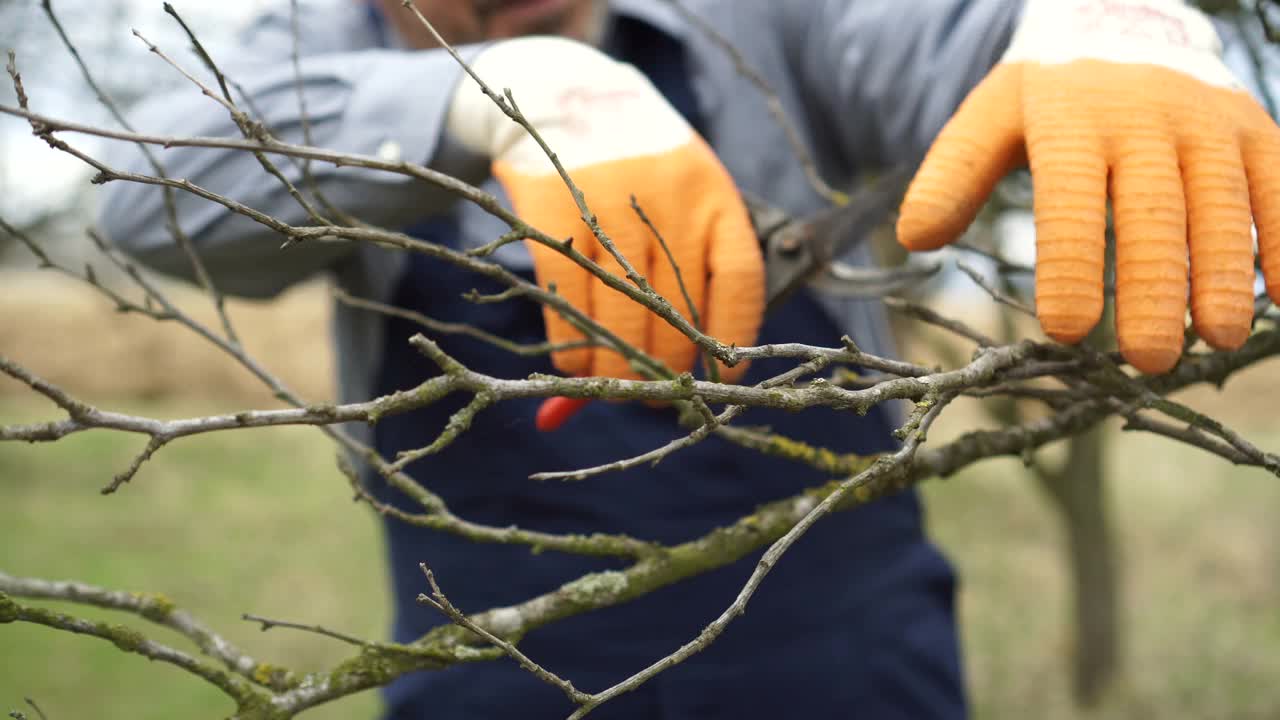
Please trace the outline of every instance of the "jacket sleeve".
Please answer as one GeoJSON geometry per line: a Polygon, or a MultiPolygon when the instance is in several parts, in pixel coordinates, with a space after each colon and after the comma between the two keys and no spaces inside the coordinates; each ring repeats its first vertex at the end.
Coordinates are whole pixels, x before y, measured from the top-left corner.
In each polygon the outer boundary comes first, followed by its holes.
{"type": "MultiPolygon", "coordinates": [[[[446,113],[462,74],[456,62],[442,51],[344,50],[341,43],[327,40],[319,48],[303,46],[300,77],[313,146],[424,164],[474,183],[485,177],[485,162],[461,152],[442,137],[446,113]]],[[[333,264],[354,250],[351,243],[319,240],[281,250],[282,238],[264,225],[182,190],[174,194],[178,219],[221,291],[251,297],[268,297],[333,264]]],[[[265,18],[246,34],[237,57],[221,66],[228,78],[241,86],[247,100],[237,95],[238,104],[285,142],[303,144],[304,137],[288,17],[265,18]]],[[[318,188],[332,204],[367,223],[397,229],[448,208],[456,198],[426,183],[399,175],[314,161],[309,168],[318,188]]],[[[197,148],[152,148],[170,178],[184,179],[291,224],[314,224],[298,201],[246,151],[197,148]]],[[[195,273],[168,228],[162,188],[118,180],[106,184],[98,209],[99,229],[142,264],[166,274],[190,280],[195,273]]],[[[226,110],[189,85],[178,92],[148,98],[131,112],[141,131],[170,136],[243,137],[226,110]]],[[[114,142],[104,159],[113,168],[151,175],[155,171],[135,144],[114,142]]],[[[301,161],[278,155],[267,155],[279,169],[323,213],[304,180],[301,161]]]]}
{"type": "Polygon", "coordinates": [[[853,167],[879,167],[922,158],[935,136],[969,93],[997,62],[1007,46],[1023,5],[1020,0],[816,0],[806,3],[778,3],[787,55],[798,75],[805,101],[818,116],[833,124],[829,133],[838,140],[843,159],[853,167]]]}

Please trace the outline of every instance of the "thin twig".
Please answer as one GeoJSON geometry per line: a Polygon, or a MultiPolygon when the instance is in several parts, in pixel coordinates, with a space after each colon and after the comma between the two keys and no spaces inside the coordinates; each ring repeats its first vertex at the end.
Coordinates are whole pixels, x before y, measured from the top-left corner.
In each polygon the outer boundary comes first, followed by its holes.
{"type": "Polygon", "coordinates": [[[353,296],[338,288],[334,288],[330,292],[336,300],[346,305],[393,317],[405,319],[435,333],[464,335],[492,345],[512,354],[524,357],[544,356],[556,352],[595,346],[590,340],[580,340],[561,343],[517,343],[495,335],[469,324],[448,322],[429,317],[421,313],[379,302],[353,296]]]}
{"type": "Polygon", "coordinates": [[[997,272],[1004,274],[1029,275],[1034,276],[1036,270],[1031,266],[1014,262],[1000,254],[962,240],[950,244],[948,247],[977,255],[993,263],[997,272]]]}
{"type": "Polygon", "coordinates": [[[432,571],[426,563],[420,563],[420,568],[424,573],[431,589],[431,595],[419,594],[417,601],[432,606],[458,625],[475,633],[504,652],[537,678],[561,690],[573,702],[580,704],[589,701],[589,696],[575,688],[572,683],[547,670],[533,661],[512,644],[502,639],[475,623],[451,603],[439,586],[432,571]]]}
{"type": "Polygon", "coordinates": [[[1007,295],[996,288],[977,270],[962,261],[956,262],[957,268],[967,275],[996,302],[1005,305],[1033,318],[1037,317],[1034,309],[1019,300],[1007,295]]]}
{"type": "MultiPolygon", "coordinates": [[[[705,330],[698,308],[691,295],[685,282],[682,270],[663,235],[653,223],[638,202],[636,197],[633,193],[630,197],[630,204],[633,210],[650,231],[658,242],[666,257],[673,271],[676,282],[685,301],[691,321],[700,330],[705,330]]],[[[718,365],[710,355],[704,352],[704,362],[709,378],[716,383],[720,381],[720,369],[718,365]]]]}
{"type": "Polygon", "coordinates": [[[24,700],[35,713],[40,720],[48,720],[46,715],[33,698],[29,697],[24,697],[24,700]]]}
{"type": "Polygon", "coordinates": [[[434,441],[427,446],[398,453],[396,459],[387,469],[393,472],[401,472],[411,463],[439,452],[449,446],[463,433],[467,431],[478,414],[492,405],[496,401],[492,395],[483,391],[475,394],[471,402],[451,415],[444,428],[434,441]]]}
{"type": "Polygon", "coordinates": [[[317,625],[311,625],[271,619],[246,613],[241,616],[244,621],[259,623],[261,632],[266,632],[277,627],[296,630],[320,635],[338,640],[345,643],[359,647],[367,647],[375,644],[356,637],[317,625]]]}
{"type": "Polygon", "coordinates": [[[822,176],[813,157],[805,143],[799,130],[788,114],[777,93],[758,71],[754,69],[739,49],[716,28],[686,6],[682,0],[663,0],[672,6],[686,21],[710,40],[730,58],[738,74],[745,79],[763,95],[769,112],[783,131],[795,157],[801,166],[810,185],[816,192],[833,205],[844,205],[848,200],[848,195],[833,188],[822,176]]]}
{"type": "Polygon", "coordinates": [[[889,296],[882,299],[883,304],[890,309],[928,324],[936,326],[964,338],[972,341],[980,347],[994,347],[1000,344],[983,333],[958,320],[944,316],[930,308],[902,298],[889,296]]]}

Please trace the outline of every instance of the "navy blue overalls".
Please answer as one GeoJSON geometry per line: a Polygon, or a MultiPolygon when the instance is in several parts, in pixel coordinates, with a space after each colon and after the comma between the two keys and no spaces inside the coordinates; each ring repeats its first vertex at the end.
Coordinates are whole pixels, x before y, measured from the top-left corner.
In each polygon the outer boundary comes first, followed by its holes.
{"type": "MultiPolygon", "coordinates": [[[[710,648],[592,714],[600,718],[960,718],[966,714],[953,608],[954,578],[950,567],[924,536],[919,503],[914,493],[903,493],[822,521],[794,546],[763,584],[744,615],[710,648]]],[[[504,403],[485,411],[449,449],[412,465],[409,472],[464,518],[496,526],[510,525],[556,533],[612,532],[667,543],[686,541],[735,520],[760,505],[830,479],[807,467],[756,454],[713,438],[666,459],[661,465],[575,483],[541,483],[526,479],[533,472],[587,467],[646,452],[681,434],[672,411],[599,402],[591,404],[557,433],[537,433],[532,424],[538,400],[504,403]]],[[[681,646],[732,602],[759,556],[753,556],[621,606],[574,617],[528,634],[519,645],[531,658],[590,692],[603,689],[681,646]]],[[[408,643],[446,620],[414,599],[427,588],[417,563],[428,561],[453,602],[468,613],[520,602],[586,573],[620,566],[619,562],[474,543],[389,520],[385,528],[395,595],[394,640],[408,643]]],[[[564,718],[573,708],[564,696],[506,660],[405,676],[387,689],[388,717],[400,719],[481,720],[564,718]]],[[[477,305],[460,298],[465,291],[495,292],[502,289],[446,263],[413,254],[393,299],[394,304],[441,318],[462,320],[519,343],[544,340],[540,308],[524,301],[477,305]]],[[[893,448],[890,425],[878,409],[863,417],[817,409],[798,414],[755,410],[740,419],[820,446],[862,453],[893,448]]],[[[619,18],[605,49],[640,68],[697,127],[697,112],[678,41],[641,21],[619,18]]],[[[829,346],[842,334],[807,294],[801,293],[766,319],[760,342],[799,342],[829,346]]],[[[377,449],[387,456],[429,443],[468,397],[457,396],[414,413],[383,419],[375,428],[377,449]]],[[[405,343],[421,327],[391,319],[376,391],[382,394],[413,386],[436,373],[434,367],[405,343]]],[[[434,336],[445,350],[476,371],[510,379],[553,370],[547,358],[521,358],[463,336],[434,336]]],[[[453,220],[445,217],[411,231],[441,244],[457,236],[453,220]]],[[[744,382],[753,382],[791,367],[788,360],[756,362],[744,382]]],[[[381,486],[377,494],[411,511],[418,509],[381,486]]]]}

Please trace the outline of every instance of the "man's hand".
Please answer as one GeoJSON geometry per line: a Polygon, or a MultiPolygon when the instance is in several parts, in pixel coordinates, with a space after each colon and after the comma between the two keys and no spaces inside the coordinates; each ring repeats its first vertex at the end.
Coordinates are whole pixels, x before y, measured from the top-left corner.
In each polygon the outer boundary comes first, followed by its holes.
{"type": "Polygon", "coordinates": [[[1189,281],[1194,328],[1213,348],[1237,349],[1250,333],[1253,309],[1254,259],[1251,219],[1256,223],[1263,271],[1271,297],[1280,302],[1280,131],[1258,104],[1244,92],[1223,63],[1219,40],[1207,17],[1177,0],[1027,0],[1022,21],[1004,58],[967,99],[937,139],[907,194],[898,226],[898,239],[910,250],[931,250],[954,240],[972,220],[998,180],[1013,167],[1029,162],[1033,178],[1037,242],[1036,307],[1044,332],[1063,343],[1079,342],[1102,315],[1107,197],[1110,192],[1116,231],[1116,325],[1123,357],[1144,373],[1170,370],[1180,358],[1189,281]]]}
{"type": "MultiPolygon", "coordinates": [[[[559,158],[617,249],[687,319],[690,315],[672,266],[653,234],[629,205],[632,194],[668,244],[707,332],[725,343],[752,344],[760,327],[764,302],[763,260],[746,209],[729,174],[710,149],[640,72],[587,46],[558,38],[527,38],[498,43],[478,56],[472,67],[493,88],[511,87],[520,109],[559,158]]],[[[536,228],[558,239],[573,238],[573,246],[617,275],[623,271],[591,233],[566,186],[533,138],[508,118],[470,82],[463,81],[450,111],[449,130],[466,146],[491,158],[494,174],[508,192],[518,215],[536,228]]],[[[698,348],[680,332],[637,303],[609,288],[552,248],[529,241],[539,285],[550,287],[624,340],[662,360],[678,373],[692,369],[698,348]]],[[[552,359],[567,374],[636,377],[625,358],[610,349],[594,348],[559,352],[552,359]]],[[[559,343],[582,338],[582,334],[554,312],[544,309],[549,341],[559,343]]],[[[730,381],[742,375],[744,365],[725,370],[730,381]]]]}

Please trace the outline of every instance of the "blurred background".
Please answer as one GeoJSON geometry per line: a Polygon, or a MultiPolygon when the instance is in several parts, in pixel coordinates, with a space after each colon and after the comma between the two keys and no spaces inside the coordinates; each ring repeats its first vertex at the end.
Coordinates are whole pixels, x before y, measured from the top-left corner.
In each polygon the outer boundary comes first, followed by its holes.
{"type": "MultiPolygon", "coordinates": [[[[1121,430],[1114,421],[1092,435],[1048,449],[1029,467],[1015,459],[990,461],[923,487],[933,534],[960,569],[964,645],[975,718],[1275,718],[1280,709],[1280,482],[1258,470],[1241,470],[1191,448],[1121,430]]],[[[262,660],[319,670],[348,654],[337,642],[280,629],[265,634],[239,619],[244,612],[321,625],[366,638],[386,637],[388,612],[378,526],[366,508],[353,505],[327,440],[313,430],[298,428],[215,434],[179,442],[162,450],[122,492],[104,498],[97,492],[144,444],[136,437],[96,432],[45,445],[0,444],[0,572],[163,593],[262,660]]],[[[37,269],[30,253],[0,232],[0,352],[101,408],[171,418],[279,405],[257,381],[183,328],[115,312],[109,302],[80,282],[37,269]]],[[[24,709],[22,697],[33,697],[52,717],[219,717],[232,709],[219,695],[172,668],[122,654],[104,643],[25,625],[0,627],[0,711],[24,709]]],[[[0,217],[32,234],[52,256],[77,268],[91,263],[104,283],[118,282],[84,236],[95,201],[87,170],[33,138],[25,122],[2,116],[0,123],[0,217]]],[[[53,7],[101,84],[125,107],[147,89],[184,82],[128,32],[133,27],[191,68],[197,65],[175,24],[154,0],[59,0],[53,7]]],[[[230,312],[249,351],[303,396],[315,402],[333,397],[327,289],[313,282],[268,303],[231,302],[230,312]]],[[[110,126],[36,0],[0,0],[0,50],[13,47],[35,111],[110,126]]],[[[1227,422],[1264,449],[1280,449],[1279,362],[1272,360],[1217,388],[1192,391],[1179,398],[1227,422]]],[[[1036,335],[1036,328],[1001,315],[967,281],[949,276],[930,289],[929,302],[994,334],[1036,335]]],[[[173,3],[216,58],[229,47],[236,30],[272,0],[173,3]]],[[[1029,219],[1015,198],[985,216],[973,239],[1024,263],[1032,260],[1029,219]]],[[[939,442],[977,427],[996,427],[1033,410],[969,401],[951,407],[930,439],[939,442]]],[[[59,418],[57,409],[13,381],[0,377],[0,425],[59,418]]],[[[902,355],[918,362],[953,362],[969,352],[940,335],[902,324],[902,355]]],[[[1261,96],[1280,68],[1269,48],[1256,57],[1237,44],[1230,62],[1261,96]]],[[[1215,2],[1228,31],[1242,33],[1262,48],[1260,27],[1232,2],[1215,2]]],[[[183,309],[208,323],[216,322],[207,299],[187,287],[164,285],[183,309]]],[[[367,694],[312,713],[319,717],[371,717],[377,698],[367,694]]],[[[134,623],[136,619],[75,608],[77,615],[134,623]]],[[[16,104],[8,82],[0,84],[0,104],[16,104]]],[[[93,155],[97,141],[77,136],[75,144],[93,155]]]]}

